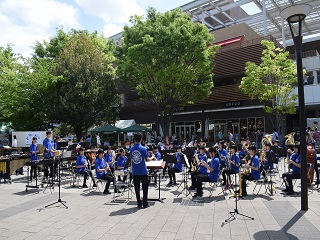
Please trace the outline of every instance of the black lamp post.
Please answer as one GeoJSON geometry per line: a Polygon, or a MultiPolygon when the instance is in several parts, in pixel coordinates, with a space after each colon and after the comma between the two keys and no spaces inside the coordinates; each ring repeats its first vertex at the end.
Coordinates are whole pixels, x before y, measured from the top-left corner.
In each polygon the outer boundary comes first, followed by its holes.
{"type": "Polygon", "coordinates": [[[301,32],[302,26],[302,22],[310,12],[312,7],[307,4],[298,4],[296,5],[292,5],[283,9],[280,14],[283,19],[287,20],[293,40],[295,48],[296,56],[297,71],[298,81],[298,92],[299,114],[300,142],[300,148],[301,170],[301,210],[308,211],[308,193],[307,170],[307,166],[306,153],[307,149],[306,138],[306,130],[305,107],[304,89],[303,80],[302,53],[302,40],[303,38],[301,32]],[[294,31],[293,26],[296,22],[298,25],[298,29],[295,35],[294,31]]]}

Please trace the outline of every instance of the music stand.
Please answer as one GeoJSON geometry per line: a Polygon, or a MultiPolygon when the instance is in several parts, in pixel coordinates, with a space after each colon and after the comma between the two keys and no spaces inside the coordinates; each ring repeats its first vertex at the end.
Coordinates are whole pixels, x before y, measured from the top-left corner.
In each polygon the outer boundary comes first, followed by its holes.
{"type": "MultiPolygon", "coordinates": [[[[245,217],[249,219],[254,220],[254,218],[243,214],[241,213],[239,213],[238,208],[238,202],[240,197],[239,194],[239,189],[235,191],[234,192],[234,196],[236,204],[234,211],[230,212],[228,212],[232,215],[227,219],[225,221],[226,223],[229,222],[233,221],[231,220],[236,220],[238,219],[238,215],[245,217]]],[[[235,183],[236,181],[236,175],[237,175],[235,172],[235,183]]],[[[239,182],[239,188],[241,183],[242,182],[239,182]]]]}
{"type": "Polygon", "coordinates": [[[62,204],[67,210],[68,208],[65,203],[66,203],[66,201],[62,201],[61,198],[61,178],[60,171],[61,159],[61,155],[58,159],[57,157],[58,163],[58,194],[59,192],[58,200],[55,202],[45,206],[46,209],[48,207],[54,205],[58,203],[62,204]]]}
{"type": "Polygon", "coordinates": [[[80,146],[85,149],[89,149],[90,147],[90,142],[80,142],[80,146]]]}
{"type": "Polygon", "coordinates": [[[184,173],[183,173],[184,175],[183,180],[178,187],[177,190],[181,187],[183,183],[183,187],[181,191],[177,196],[178,198],[183,192],[186,197],[190,194],[190,191],[188,189],[188,183],[187,185],[188,177],[188,172],[189,172],[188,170],[190,167],[189,161],[188,160],[186,156],[187,155],[180,155],[180,159],[182,162],[186,167],[184,169],[184,173]],[[185,194],[184,192],[185,189],[185,194]]]}
{"type": "Polygon", "coordinates": [[[74,151],[76,149],[77,145],[76,143],[74,144],[68,145],[67,151],[74,151]]]}
{"type": "Polygon", "coordinates": [[[68,142],[57,142],[57,149],[55,150],[63,150],[67,148],[68,146],[68,142]]]}

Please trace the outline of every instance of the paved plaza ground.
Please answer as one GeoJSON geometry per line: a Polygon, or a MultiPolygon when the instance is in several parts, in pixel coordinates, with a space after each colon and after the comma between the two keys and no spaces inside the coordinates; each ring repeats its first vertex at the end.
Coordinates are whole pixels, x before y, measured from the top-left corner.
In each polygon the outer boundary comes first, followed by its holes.
{"type": "MultiPolygon", "coordinates": [[[[272,196],[266,194],[263,186],[258,197],[252,194],[253,184],[248,185],[248,196],[239,201],[238,208],[240,213],[253,217],[254,221],[240,216],[235,220],[225,223],[229,216],[229,212],[235,209],[235,199],[222,196],[220,186],[213,192],[213,196],[209,199],[209,192],[210,184],[206,184],[204,190],[204,202],[193,202],[190,194],[187,198],[183,193],[178,198],[181,188],[177,190],[177,186],[167,187],[168,180],[161,181],[161,197],[165,197],[164,203],[150,201],[150,208],[140,209],[136,207],[135,196],[126,203],[113,201],[113,195],[103,195],[100,191],[91,192],[78,186],[73,187],[67,179],[63,180],[61,188],[61,199],[65,201],[68,209],[64,208],[60,203],[46,208],[45,206],[58,200],[58,187],[55,186],[54,191],[46,190],[45,192],[41,189],[39,193],[36,189],[30,189],[26,193],[26,167],[24,176],[12,176],[13,184],[5,183],[0,184],[0,240],[5,239],[98,239],[162,239],[166,240],[175,239],[271,239],[320,239],[320,192],[314,191],[309,193],[309,211],[300,211],[300,185],[298,181],[295,187],[296,194],[292,196],[283,195],[280,188],[281,182],[276,179],[276,193],[272,196]]],[[[149,197],[154,199],[158,196],[157,188],[153,185],[149,185],[149,197]]],[[[176,179],[182,179],[179,174],[176,179]]]]}

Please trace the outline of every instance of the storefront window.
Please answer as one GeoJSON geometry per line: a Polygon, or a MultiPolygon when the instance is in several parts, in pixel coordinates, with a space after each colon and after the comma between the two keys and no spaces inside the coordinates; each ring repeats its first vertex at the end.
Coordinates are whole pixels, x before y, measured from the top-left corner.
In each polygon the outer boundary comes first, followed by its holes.
{"type": "Polygon", "coordinates": [[[256,129],[260,129],[263,133],[264,131],[264,125],[265,127],[264,118],[262,117],[260,118],[256,118],[256,129]]]}
{"type": "Polygon", "coordinates": [[[241,119],[240,120],[240,130],[241,140],[245,140],[247,136],[247,119],[245,118],[241,119]]]}

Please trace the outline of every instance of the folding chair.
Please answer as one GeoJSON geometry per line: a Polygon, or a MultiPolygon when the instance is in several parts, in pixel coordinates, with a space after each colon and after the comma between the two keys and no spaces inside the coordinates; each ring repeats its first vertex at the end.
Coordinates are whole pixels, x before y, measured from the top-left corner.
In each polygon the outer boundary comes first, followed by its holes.
{"type": "Polygon", "coordinates": [[[93,173],[94,171],[93,176],[95,180],[96,186],[97,187],[93,187],[93,181],[91,181],[90,185],[89,192],[94,192],[98,189],[99,192],[105,191],[104,190],[106,184],[105,180],[99,179],[96,177],[96,173],[94,170],[93,173]],[[101,185],[101,190],[99,186],[99,185],[101,185]]]}
{"type": "Polygon", "coordinates": [[[132,185],[130,182],[129,171],[125,170],[115,170],[114,173],[114,185],[115,189],[120,190],[118,189],[124,188],[123,192],[118,192],[117,194],[115,190],[114,193],[113,199],[116,200],[122,200],[129,201],[132,197],[133,193],[132,192],[132,185]],[[125,191],[129,192],[127,198],[122,199],[119,197],[124,196],[125,191]],[[120,176],[123,180],[126,175],[126,180],[124,181],[118,181],[118,177],[120,176]],[[131,195],[130,197],[130,193],[131,191],[131,195]]]}

